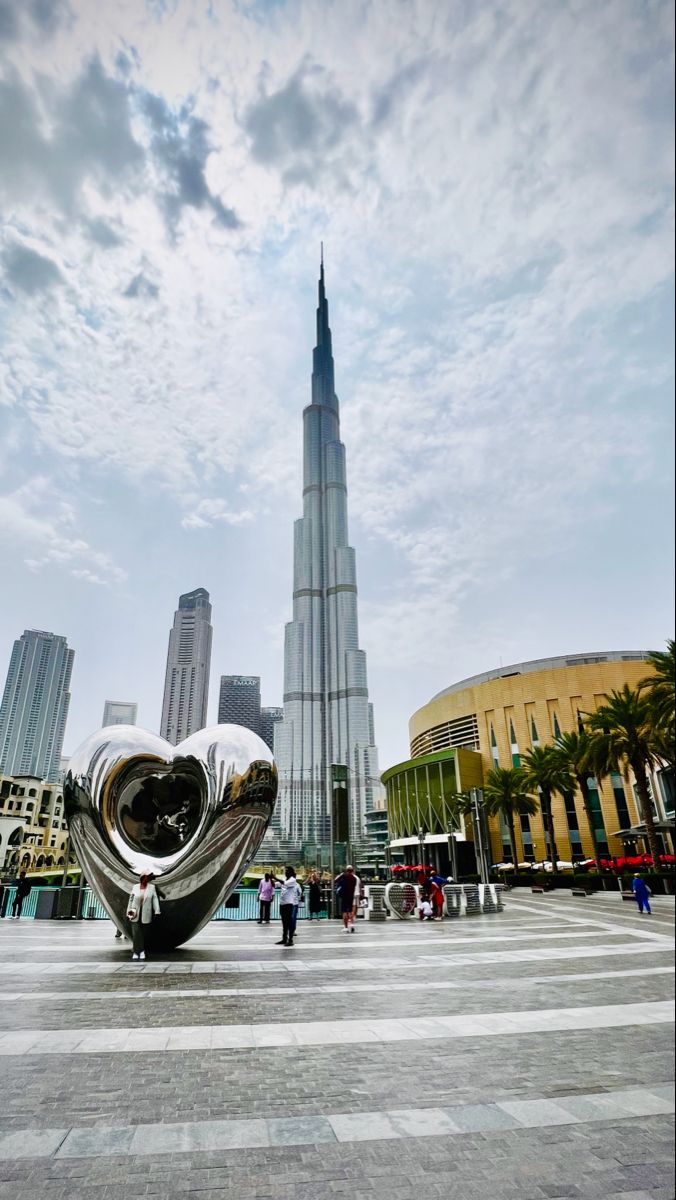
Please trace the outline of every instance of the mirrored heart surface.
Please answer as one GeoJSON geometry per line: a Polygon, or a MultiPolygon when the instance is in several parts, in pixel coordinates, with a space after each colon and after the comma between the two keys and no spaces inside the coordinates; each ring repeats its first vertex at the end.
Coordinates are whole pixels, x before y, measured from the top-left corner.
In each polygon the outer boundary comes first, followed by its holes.
{"type": "Polygon", "coordinates": [[[238,725],[220,725],[201,730],[175,747],[158,736],[134,726],[109,726],[88,738],[72,756],[64,784],[64,806],[70,833],[86,878],[120,930],[130,934],[127,912],[130,890],[142,872],[155,874],[162,915],[153,923],[152,941],[159,948],[170,949],[193,937],[236,886],[257,851],[271,817],[277,793],[277,773],[270,750],[256,734],[238,725]]]}

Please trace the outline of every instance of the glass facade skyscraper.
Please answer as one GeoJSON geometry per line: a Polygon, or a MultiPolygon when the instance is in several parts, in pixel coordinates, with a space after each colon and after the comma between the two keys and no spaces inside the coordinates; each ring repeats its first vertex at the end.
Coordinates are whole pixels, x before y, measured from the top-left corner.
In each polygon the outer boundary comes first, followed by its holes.
{"type": "Polygon", "coordinates": [[[138,707],[136,703],[132,702],[123,702],[106,700],[104,706],[104,710],[102,722],[102,727],[123,724],[135,725],[137,720],[137,713],[138,707]]]}
{"type": "Polygon", "coordinates": [[[70,699],[69,688],[75,652],[68,647],[65,637],[44,631],[26,630],[14,644],[0,710],[0,774],[15,776],[30,776],[52,782],[58,782],[61,754],[70,699]]]}
{"type": "Polygon", "coordinates": [[[270,750],[274,753],[274,747],[275,727],[279,722],[283,720],[283,709],[278,707],[263,707],[261,711],[260,735],[270,750]]]}
{"type": "Polygon", "coordinates": [[[212,637],[211,615],[212,611],[208,592],[201,587],[192,592],[181,595],[169,639],[161,728],[161,735],[173,745],[206,726],[212,637]]]}
{"type": "Polygon", "coordinates": [[[221,676],[220,683],[218,717],[218,724],[230,723],[243,726],[260,735],[261,715],[260,676],[221,676]]]}
{"type": "Polygon", "coordinates": [[[334,384],[334,365],[323,262],[319,282],[319,300],[316,317],[317,341],[313,354],[311,403],[304,410],[304,458],[303,517],[295,522],[293,616],[285,632],[284,718],[275,728],[275,751],[280,779],[278,816],[280,831],[295,842],[328,843],[330,837],[328,797],[331,786],[331,764],[341,764],[348,768],[351,841],[363,837],[365,817],[379,791],[378,755],[374,742],[372,709],[369,703],[365,652],[359,648],[355,553],[348,543],[347,498],[345,448],[340,439],[339,407],[334,384]]]}

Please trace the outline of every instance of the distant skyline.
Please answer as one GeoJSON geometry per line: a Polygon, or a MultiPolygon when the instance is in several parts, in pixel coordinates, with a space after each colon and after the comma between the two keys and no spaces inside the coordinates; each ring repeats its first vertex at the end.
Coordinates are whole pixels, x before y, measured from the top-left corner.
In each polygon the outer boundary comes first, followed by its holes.
{"type": "Polygon", "coordinates": [[[610,648],[660,648],[673,631],[673,12],[662,0],[610,0],[543,7],[534,0],[487,0],[481,6],[423,0],[250,0],[56,1],[49,5],[0,0],[0,675],[24,628],[53,630],[76,651],[64,754],[97,728],[106,697],[134,696],[140,726],[160,730],[168,631],[179,594],[205,587],[214,609],[208,722],[215,722],[221,674],[260,675],[263,705],[282,704],[284,626],[291,616],[293,526],[302,482],[301,414],[307,398],[317,256],[322,239],[329,274],[343,437],[350,472],[350,538],[359,563],[360,625],[382,769],[407,755],[410,713],[453,681],[509,662],[610,648]]]}

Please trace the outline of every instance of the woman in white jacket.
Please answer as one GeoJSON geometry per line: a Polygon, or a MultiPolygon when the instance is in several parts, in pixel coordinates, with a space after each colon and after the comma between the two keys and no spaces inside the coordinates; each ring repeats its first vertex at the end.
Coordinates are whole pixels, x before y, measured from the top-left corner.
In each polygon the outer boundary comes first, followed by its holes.
{"type": "Polygon", "coordinates": [[[127,915],[131,923],[133,948],[132,959],[145,959],[145,945],[151,923],[154,915],[159,915],[160,910],[156,887],[152,881],[152,875],[145,873],[140,876],[139,883],[134,885],[130,894],[127,915]]]}

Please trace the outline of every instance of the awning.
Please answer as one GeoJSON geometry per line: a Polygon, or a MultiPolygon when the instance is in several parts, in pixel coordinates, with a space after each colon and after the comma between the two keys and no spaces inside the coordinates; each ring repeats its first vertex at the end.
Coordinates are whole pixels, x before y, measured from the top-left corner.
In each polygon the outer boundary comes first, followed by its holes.
{"type": "MultiPolygon", "coordinates": [[[[647,837],[647,832],[645,822],[632,827],[615,832],[610,836],[615,836],[620,838],[643,837],[647,837]]],[[[654,827],[658,832],[666,832],[673,833],[676,827],[675,821],[668,821],[655,820],[654,827]]]]}

